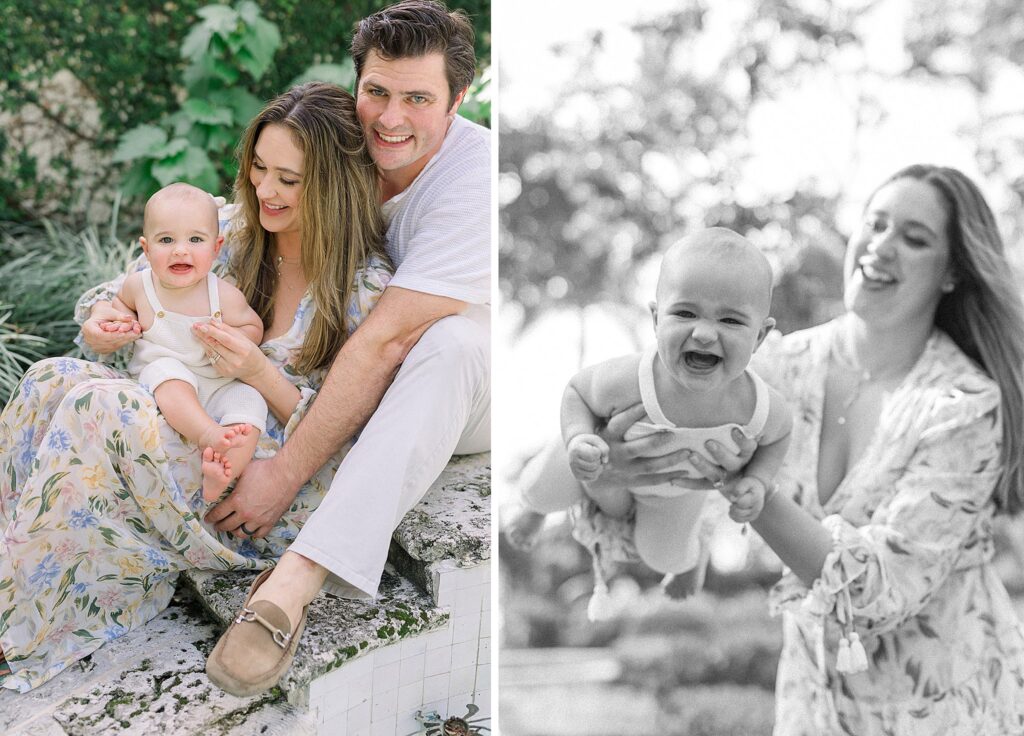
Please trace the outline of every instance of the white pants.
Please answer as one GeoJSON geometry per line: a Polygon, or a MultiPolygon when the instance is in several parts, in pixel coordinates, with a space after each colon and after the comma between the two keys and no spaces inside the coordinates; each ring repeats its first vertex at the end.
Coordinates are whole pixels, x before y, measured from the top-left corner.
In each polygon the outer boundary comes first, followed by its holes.
{"type": "Polygon", "coordinates": [[[490,325],[463,315],[446,317],[430,327],[410,351],[387,392],[342,463],[323,502],[306,523],[289,549],[330,570],[324,590],[345,597],[373,597],[377,591],[393,532],[405,514],[418,503],[453,455],[488,451],[490,447],[490,325]]]}

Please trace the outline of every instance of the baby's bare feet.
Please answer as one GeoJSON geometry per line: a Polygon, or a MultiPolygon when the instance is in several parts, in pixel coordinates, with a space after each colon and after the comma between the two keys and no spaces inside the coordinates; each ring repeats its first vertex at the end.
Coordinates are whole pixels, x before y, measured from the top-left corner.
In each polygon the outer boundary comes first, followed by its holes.
{"type": "Polygon", "coordinates": [[[223,493],[234,477],[231,464],[226,456],[210,447],[206,447],[202,453],[203,497],[207,503],[217,500],[223,493]]]}
{"type": "Polygon", "coordinates": [[[251,425],[245,423],[225,426],[212,426],[200,436],[198,444],[201,449],[209,448],[222,453],[234,447],[242,446],[246,437],[252,430],[251,425]]]}
{"type": "Polygon", "coordinates": [[[509,542],[516,548],[522,550],[529,550],[536,544],[545,521],[545,515],[522,506],[510,508],[508,512],[502,514],[503,530],[509,542]]]}

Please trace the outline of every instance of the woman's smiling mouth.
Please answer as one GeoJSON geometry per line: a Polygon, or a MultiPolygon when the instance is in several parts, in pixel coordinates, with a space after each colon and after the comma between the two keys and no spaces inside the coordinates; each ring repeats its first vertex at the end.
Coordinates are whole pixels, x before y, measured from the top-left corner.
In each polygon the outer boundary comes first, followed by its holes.
{"type": "Polygon", "coordinates": [[[261,208],[263,212],[272,216],[277,215],[288,209],[288,206],[284,205],[272,205],[266,202],[261,201],[261,208]]]}
{"type": "Polygon", "coordinates": [[[877,268],[874,264],[866,259],[861,259],[858,263],[860,269],[865,279],[871,282],[879,284],[889,284],[896,283],[897,280],[895,276],[887,272],[877,268]]]}

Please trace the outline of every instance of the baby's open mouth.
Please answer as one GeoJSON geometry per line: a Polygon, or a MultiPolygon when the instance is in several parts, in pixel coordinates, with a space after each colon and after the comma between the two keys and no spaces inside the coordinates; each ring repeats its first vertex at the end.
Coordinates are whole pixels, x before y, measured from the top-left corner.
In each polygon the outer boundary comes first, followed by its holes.
{"type": "Polygon", "coordinates": [[[722,361],[721,357],[713,354],[699,351],[686,351],[684,354],[684,361],[688,368],[699,370],[709,370],[714,368],[722,361]]]}

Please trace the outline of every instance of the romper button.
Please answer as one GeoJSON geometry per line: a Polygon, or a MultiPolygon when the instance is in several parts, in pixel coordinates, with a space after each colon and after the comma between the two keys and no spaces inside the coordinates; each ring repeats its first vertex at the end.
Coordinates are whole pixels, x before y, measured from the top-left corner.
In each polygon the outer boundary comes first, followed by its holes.
{"type": "Polygon", "coordinates": [[[165,315],[166,314],[162,311],[160,311],[157,313],[157,317],[159,318],[163,318],[165,315]]]}
{"type": "Polygon", "coordinates": [[[218,318],[221,316],[221,312],[220,311],[216,311],[213,315],[213,317],[218,318]]]}

